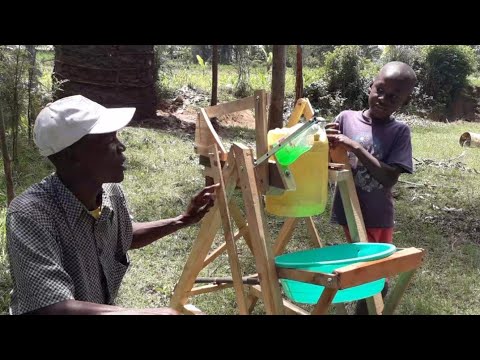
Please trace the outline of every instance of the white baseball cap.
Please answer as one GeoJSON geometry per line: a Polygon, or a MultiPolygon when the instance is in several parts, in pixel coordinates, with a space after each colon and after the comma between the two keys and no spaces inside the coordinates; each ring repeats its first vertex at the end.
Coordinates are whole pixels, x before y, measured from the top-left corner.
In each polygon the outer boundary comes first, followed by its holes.
{"type": "Polygon", "coordinates": [[[42,156],[48,156],[56,153],[75,143],[87,134],[97,134],[114,132],[119,130],[126,126],[131,120],[136,108],[107,108],[81,95],[75,95],[60,99],[47,105],[44,109],[42,109],[36,119],[34,127],[34,140],[42,156]]]}

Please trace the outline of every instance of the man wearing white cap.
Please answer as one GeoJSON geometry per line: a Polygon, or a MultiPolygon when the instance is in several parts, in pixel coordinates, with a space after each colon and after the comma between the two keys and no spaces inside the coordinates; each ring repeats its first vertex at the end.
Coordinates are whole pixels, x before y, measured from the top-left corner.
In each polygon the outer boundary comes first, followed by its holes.
{"type": "Polygon", "coordinates": [[[11,202],[7,214],[7,246],[13,284],[12,300],[10,310],[14,314],[178,314],[174,309],[166,308],[144,309],[127,309],[113,305],[118,290],[129,265],[127,250],[145,246],[184,227],[198,222],[214,204],[214,192],[218,184],[206,187],[193,198],[185,213],[175,218],[145,223],[132,223],[122,190],[119,184],[124,178],[125,146],[117,139],[117,131],[128,125],[136,108],[122,108],[108,109],[80,95],[75,95],[58,100],[46,106],[38,115],[34,129],[34,140],[41,154],[48,157],[57,171],[31,187],[11,202]]]}

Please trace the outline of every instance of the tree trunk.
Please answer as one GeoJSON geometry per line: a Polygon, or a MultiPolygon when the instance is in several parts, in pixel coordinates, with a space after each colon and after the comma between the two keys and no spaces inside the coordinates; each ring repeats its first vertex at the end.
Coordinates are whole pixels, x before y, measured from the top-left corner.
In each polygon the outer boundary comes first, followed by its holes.
{"type": "Polygon", "coordinates": [[[218,60],[219,56],[218,51],[218,45],[212,45],[212,87],[211,104],[209,105],[213,106],[217,104],[218,100],[217,96],[218,94],[218,60]]]}
{"type": "Polygon", "coordinates": [[[5,177],[6,181],[7,195],[7,207],[15,196],[14,189],[12,173],[12,169],[11,167],[12,161],[9,155],[6,140],[4,122],[3,111],[0,107],[0,143],[3,159],[5,177]]]}
{"type": "Polygon", "coordinates": [[[283,127],[283,111],[285,91],[285,82],[286,60],[286,45],[273,45],[272,77],[271,100],[270,105],[268,123],[268,129],[281,128],[283,127]]]}
{"type": "Polygon", "coordinates": [[[230,64],[232,60],[232,50],[233,46],[231,45],[221,45],[220,58],[220,63],[223,64],[230,64]]]}
{"type": "Polygon", "coordinates": [[[154,49],[153,45],[55,45],[55,54],[54,77],[58,80],[68,80],[55,95],[55,99],[77,94],[83,95],[107,107],[137,107],[133,121],[156,116],[155,71],[156,73],[154,49]]]}
{"type": "Polygon", "coordinates": [[[36,87],[36,78],[35,74],[36,58],[36,50],[35,45],[26,45],[26,48],[30,55],[30,64],[28,78],[28,98],[27,117],[28,139],[31,143],[32,139],[32,130],[34,122],[33,106],[32,101],[32,92],[36,87]]]}
{"type": "Polygon", "coordinates": [[[303,97],[303,62],[302,45],[297,45],[296,64],[296,74],[295,95],[295,100],[294,104],[295,106],[297,100],[303,97]]]}

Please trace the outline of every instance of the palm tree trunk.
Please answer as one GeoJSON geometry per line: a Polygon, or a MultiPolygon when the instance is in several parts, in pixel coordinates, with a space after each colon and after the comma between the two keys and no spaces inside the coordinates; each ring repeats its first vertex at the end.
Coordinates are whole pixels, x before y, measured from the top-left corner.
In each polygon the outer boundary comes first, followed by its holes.
{"type": "Polygon", "coordinates": [[[136,107],[137,110],[134,117],[134,121],[156,116],[155,71],[156,73],[154,49],[153,45],[55,45],[55,55],[54,76],[56,80],[69,80],[62,85],[61,91],[56,91],[55,98],[59,98],[77,94],[81,94],[107,107],[136,107]]]}

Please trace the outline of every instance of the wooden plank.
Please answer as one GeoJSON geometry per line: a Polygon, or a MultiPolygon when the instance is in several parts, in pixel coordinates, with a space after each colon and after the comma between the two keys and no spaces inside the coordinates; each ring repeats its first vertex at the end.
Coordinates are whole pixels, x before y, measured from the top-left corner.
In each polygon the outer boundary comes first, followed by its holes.
{"type": "Polygon", "coordinates": [[[327,313],[328,309],[332,302],[338,290],[339,289],[329,288],[325,288],[320,297],[312,312],[311,311],[311,315],[323,315],[327,313]]]}
{"type": "Polygon", "coordinates": [[[245,98],[208,107],[205,108],[206,115],[210,118],[217,117],[235,112],[241,111],[249,109],[253,109],[255,105],[254,102],[254,96],[250,96],[245,98]]]}
{"type": "Polygon", "coordinates": [[[383,299],[380,293],[378,293],[371,297],[365,299],[366,301],[368,313],[370,315],[381,315],[383,311],[384,307],[383,299]]]}
{"type": "MultiPolygon", "coordinates": [[[[285,299],[282,299],[283,304],[285,313],[287,315],[310,315],[308,314],[310,313],[305,310],[285,299]]],[[[251,285],[253,286],[249,286],[250,290],[250,294],[257,300],[258,298],[262,298],[261,286],[257,285],[251,285]]]]}
{"type": "MultiPolygon", "coordinates": [[[[227,249],[227,245],[226,242],[224,242],[208,255],[204,262],[203,267],[204,268],[209,264],[215,260],[217,258],[227,249]]],[[[236,241],[243,236],[247,231],[248,233],[248,228],[245,227],[241,229],[234,236],[234,241],[236,241]]]]}
{"type": "Polygon", "coordinates": [[[287,124],[287,127],[291,127],[297,124],[300,119],[300,118],[304,112],[305,107],[307,102],[304,98],[299,98],[297,101],[293,110],[287,124]]]}
{"type": "Polygon", "coordinates": [[[221,221],[218,207],[216,203],[204,217],[202,221],[198,236],[194,242],[189,256],[183,270],[181,277],[176,285],[170,301],[170,307],[174,308],[180,311],[188,299],[188,292],[192,289],[196,277],[203,267],[203,260],[211,247],[214,238],[220,226],[221,221]]]}
{"type": "Polygon", "coordinates": [[[314,111],[308,98],[305,98],[306,102],[303,114],[306,120],[310,120],[314,115],[314,111]]]}
{"type": "Polygon", "coordinates": [[[298,218],[287,218],[281,228],[278,235],[276,240],[273,246],[273,251],[275,256],[282,254],[284,251],[288,242],[291,238],[294,230],[299,220],[298,218]]]}
{"type": "Polygon", "coordinates": [[[224,289],[233,287],[233,283],[224,283],[222,284],[211,284],[200,286],[194,287],[188,294],[189,297],[197,295],[216,291],[224,289]]]}
{"type": "Polygon", "coordinates": [[[307,230],[312,241],[315,247],[322,247],[322,244],[321,239],[316,228],[312,217],[305,217],[306,227],[307,225],[307,230]]]}
{"type": "Polygon", "coordinates": [[[206,315],[206,314],[192,304],[186,304],[182,306],[182,311],[184,314],[191,315],[206,315]]]}
{"type": "Polygon", "coordinates": [[[292,191],[296,190],[296,185],[294,177],[291,172],[291,170],[288,166],[284,166],[277,162],[273,160],[268,160],[269,180],[269,185],[267,190],[267,194],[272,195],[279,195],[286,191],[292,191]]]}
{"type": "Polygon", "coordinates": [[[340,192],[342,202],[344,209],[348,227],[351,236],[352,242],[368,242],[365,226],[353,178],[350,171],[347,172],[350,174],[343,179],[339,178],[340,173],[346,174],[342,172],[337,173],[337,186],[340,192]]]}
{"type": "Polygon", "coordinates": [[[329,162],[328,165],[328,169],[331,170],[345,170],[347,165],[339,163],[335,163],[329,162]]]}
{"type": "Polygon", "coordinates": [[[329,154],[330,162],[335,163],[344,164],[346,169],[350,170],[351,169],[347,151],[339,146],[335,147],[336,148],[330,147],[329,150],[329,154]]]}
{"type": "Polygon", "coordinates": [[[232,146],[235,156],[244,201],[247,220],[250,231],[254,256],[264,298],[264,302],[267,314],[282,314],[284,313],[280,289],[275,266],[273,252],[271,248],[269,233],[266,224],[263,211],[263,205],[257,185],[253,163],[253,155],[252,150],[240,144],[234,143],[232,146]]]}
{"type": "MultiPolygon", "coordinates": [[[[267,109],[266,105],[267,101],[267,93],[263,90],[258,90],[254,92],[255,117],[256,145],[256,151],[257,159],[268,151],[267,132],[268,134],[268,124],[267,109]]],[[[267,192],[269,184],[269,175],[268,162],[264,162],[256,168],[257,174],[257,181],[260,187],[259,191],[262,195],[267,192]]]]}
{"type": "Polygon", "coordinates": [[[334,272],[338,277],[338,283],[340,290],[361,284],[379,279],[396,275],[400,273],[416,269],[421,265],[423,258],[425,252],[421,249],[411,247],[397,252],[386,258],[372,261],[357,263],[336,269],[334,272]]]}
{"type": "Polygon", "coordinates": [[[324,286],[328,288],[339,288],[335,274],[324,273],[297,269],[277,267],[277,274],[278,278],[295,280],[297,281],[315,284],[324,286]]]}
{"type": "MultiPolygon", "coordinates": [[[[210,146],[215,144],[220,152],[220,160],[225,161],[227,157],[227,152],[224,147],[218,135],[214,129],[209,118],[206,113],[204,108],[200,108],[198,113],[199,115],[199,121],[201,128],[202,133],[203,132],[211,134],[205,138],[210,142],[206,143],[202,138],[202,142],[195,141],[198,149],[204,150],[203,146],[210,146]]],[[[210,154],[201,154],[207,156],[210,154]]]]}
{"type": "MultiPolygon", "coordinates": [[[[242,279],[242,274],[236,246],[234,240],[234,236],[228,204],[229,202],[222,174],[222,170],[220,164],[220,159],[218,155],[218,149],[215,143],[211,147],[211,153],[210,157],[211,167],[218,169],[214,176],[215,183],[220,183],[220,187],[216,190],[216,200],[219,206],[222,223],[230,266],[238,305],[240,314],[248,314],[246,299],[242,279]]],[[[232,166],[232,162],[228,162],[232,166]]]]}
{"type": "Polygon", "coordinates": [[[387,298],[383,312],[384,315],[392,315],[394,312],[400,301],[400,300],[409,284],[414,275],[417,270],[410,270],[399,275],[396,282],[395,286],[387,298]]]}
{"type": "Polygon", "coordinates": [[[250,232],[248,225],[244,218],[242,213],[238,205],[235,201],[234,199],[231,199],[229,206],[230,211],[233,218],[236,224],[239,229],[239,231],[242,231],[243,237],[252,254],[253,254],[253,250],[250,232]],[[247,231],[243,231],[244,228],[247,231]]]}
{"type": "MultiPolygon", "coordinates": [[[[180,311],[182,307],[188,299],[188,293],[194,285],[194,281],[199,273],[203,268],[204,261],[211,247],[216,234],[221,224],[221,220],[217,201],[214,206],[210,209],[202,220],[199,232],[197,238],[193,243],[191,251],[178,282],[175,288],[170,301],[170,306],[180,311]]],[[[237,182],[236,167],[228,165],[234,163],[233,152],[229,154],[228,161],[223,170],[223,178],[226,184],[225,188],[229,198],[234,190],[237,182]]]]}

